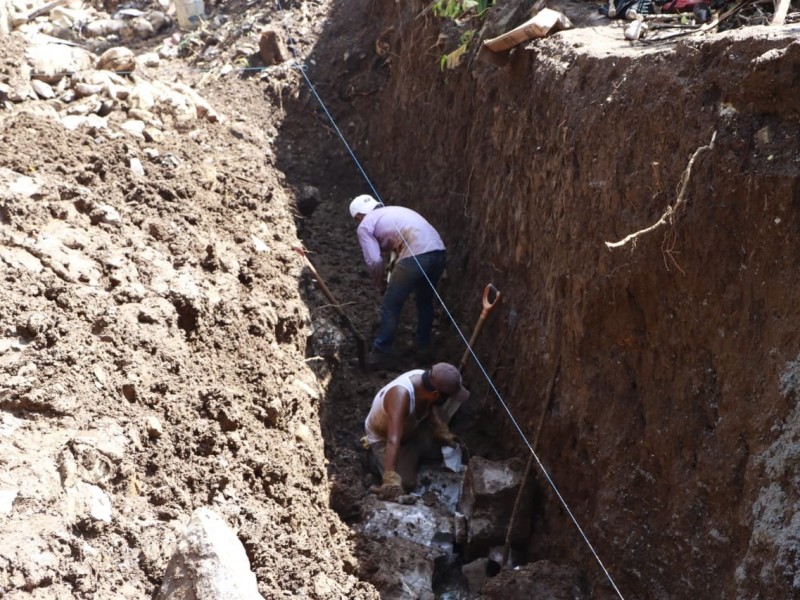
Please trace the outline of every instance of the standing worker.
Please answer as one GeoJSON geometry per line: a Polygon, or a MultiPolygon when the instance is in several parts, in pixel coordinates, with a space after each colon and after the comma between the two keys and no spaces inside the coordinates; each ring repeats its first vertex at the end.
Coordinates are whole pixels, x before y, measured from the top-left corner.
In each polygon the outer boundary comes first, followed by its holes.
{"type": "Polygon", "coordinates": [[[382,484],[374,490],[383,500],[393,500],[416,487],[418,466],[421,462],[442,459],[441,445],[456,446],[456,439],[438,413],[436,407],[443,405],[451,395],[461,404],[469,397],[469,391],[463,387],[460,373],[456,367],[447,363],[437,363],[428,370],[418,369],[406,372],[383,387],[375,396],[369,413],[365,420],[366,440],[369,449],[371,469],[382,476],[382,484]]]}
{"type": "Polygon", "coordinates": [[[383,206],[370,195],[361,195],[352,200],[349,213],[358,222],[357,235],[366,265],[378,293],[382,295],[380,328],[368,360],[369,366],[374,369],[392,367],[391,355],[392,343],[405,300],[413,291],[416,295],[417,315],[416,349],[420,360],[431,360],[431,332],[434,315],[434,289],[445,269],[446,255],[444,244],[436,229],[414,210],[398,206],[383,206]],[[396,252],[397,260],[387,286],[382,251],[388,254],[396,252]]]}

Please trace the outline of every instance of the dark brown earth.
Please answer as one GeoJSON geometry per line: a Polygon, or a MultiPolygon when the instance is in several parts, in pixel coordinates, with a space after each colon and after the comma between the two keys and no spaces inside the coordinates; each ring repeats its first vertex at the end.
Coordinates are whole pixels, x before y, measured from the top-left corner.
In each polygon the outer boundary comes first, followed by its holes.
{"type": "MultiPolygon", "coordinates": [[[[268,22],[286,27],[309,75],[384,201],[418,208],[441,230],[449,251],[449,272],[439,291],[467,337],[479,315],[481,290],[491,280],[505,295],[477,345],[477,354],[528,439],[533,441],[557,371],[536,452],[625,598],[794,598],[797,592],[797,367],[800,125],[798,26],[739,30],[662,47],[632,47],[621,40],[619,25],[567,32],[514,50],[504,68],[475,59],[478,39],[494,35],[495,9],[462,67],[441,72],[440,55],[455,48],[460,31],[451,23],[420,14],[426,2],[332,1],[287,3],[287,10],[221,3],[215,8],[237,24],[225,40],[198,37],[195,57],[165,62],[149,76],[188,82],[226,118],[151,143],[80,132],[17,111],[0,113],[0,167],[38,179],[42,191],[29,199],[4,191],[0,201],[0,449],[0,489],[21,488],[11,515],[0,515],[0,531],[17,553],[0,552],[0,589],[9,598],[147,598],[157,589],[179,532],[194,507],[213,506],[239,532],[264,597],[377,598],[381,569],[393,562],[378,543],[352,535],[369,482],[361,472],[356,445],[372,394],[391,374],[358,371],[352,341],[292,248],[302,242],[317,269],[369,341],[379,308],[362,266],[346,204],[353,195],[371,191],[296,68],[221,73],[222,64],[256,65],[257,29],[268,22]],[[74,478],[97,485],[110,496],[115,517],[108,526],[87,522],[62,506],[74,478]],[[715,144],[692,168],[685,205],[672,223],[612,252],[604,244],[652,224],[674,200],[687,161],[716,132],[715,144]],[[319,188],[319,205],[301,203],[306,185],[319,188]],[[119,211],[120,224],[103,223],[103,204],[119,211]],[[131,157],[142,159],[144,178],[130,171],[131,157]],[[150,416],[163,425],[161,437],[151,434],[150,416]],[[157,148],[160,158],[148,159],[144,147],[157,148]]],[[[534,526],[522,574],[506,570],[486,588],[486,597],[530,598],[521,577],[573,581],[576,567],[589,597],[615,597],[610,585],[540,472],[534,526]]],[[[470,364],[465,374],[475,400],[453,425],[472,453],[498,459],[528,453],[480,371],[470,364]]],[[[443,313],[437,324],[438,358],[457,363],[464,346],[443,313]]],[[[1,74],[13,78],[24,47],[16,36],[0,38],[1,74]]],[[[404,354],[400,368],[419,366],[404,354]]]]}

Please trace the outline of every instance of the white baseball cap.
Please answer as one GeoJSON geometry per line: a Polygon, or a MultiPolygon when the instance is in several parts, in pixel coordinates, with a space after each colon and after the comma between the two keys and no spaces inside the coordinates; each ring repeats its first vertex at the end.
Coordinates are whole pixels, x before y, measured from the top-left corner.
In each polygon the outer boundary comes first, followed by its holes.
{"type": "Polygon", "coordinates": [[[359,214],[367,214],[376,208],[380,206],[379,202],[371,196],[366,194],[364,195],[359,195],[351,201],[349,209],[350,211],[351,217],[355,218],[359,214]]]}

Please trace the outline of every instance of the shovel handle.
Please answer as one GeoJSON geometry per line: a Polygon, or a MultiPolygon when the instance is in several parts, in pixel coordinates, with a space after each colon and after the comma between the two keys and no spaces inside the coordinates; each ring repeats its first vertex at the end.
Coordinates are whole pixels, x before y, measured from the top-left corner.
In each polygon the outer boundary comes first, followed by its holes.
{"type": "Polygon", "coordinates": [[[482,308],[483,308],[481,316],[483,317],[487,316],[500,300],[502,294],[491,282],[485,286],[482,299],[482,308]],[[493,293],[493,299],[489,296],[493,293]]]}
{"type": "Polygon", "coordinates": [[[314,277],[319,288],[330,302],[333,307],[342,318],[345,324],[353,335],[356,341],[358,362],[361,369],[366,371],[366,346],[365,341],[325,283],[308,257],[305,250],[302,246],[293,246],[292,250],[299,254],[314,277]]]}
{"type": "Polygon", "coordinates": [[[304,248],[296,246],[291,248],[302,257],[306,265],[314,277],[320,289],[336,311],[344,317],[347,317],[343,309],[334,296],[308,257],[304,248]]]}
{"type": "Polygon", "coordinates": [[[483,327],[485,320],[500,300],[502,294],[491,282],[485,286],[482,299],[482,310],[479,318],[471,337],[469,341],[469,346],[465,351],[459,364],[459,371],[463,371],[468,361],[470,347],[473,347],[483,327]]]}

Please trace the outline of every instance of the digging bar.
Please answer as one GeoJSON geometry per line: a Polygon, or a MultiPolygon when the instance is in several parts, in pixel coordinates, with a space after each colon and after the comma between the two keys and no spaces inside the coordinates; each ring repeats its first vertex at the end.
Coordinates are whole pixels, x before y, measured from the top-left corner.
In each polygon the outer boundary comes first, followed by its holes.
{"type": "Polygon", "coordinates": [[[357,354],[359,366],[362,370],[366,370],[366,346],[365,341],[334,296],[308,257],[304,248],[300,247],[293,247],[293,250],[301,256],[315,279],[319,288],[341,317],[343,322],[353,335],[356,341],[357,354]]]}
{"type": "MultiPolygon", "coordinates": [[[[459,366],[459,372],[463,372],[468,360],[470,347],[473,347],[483,327],[484,323],[503,295],[491,282],[484,287],[482,302],[482,311],[471,336],[468,347],[465,351],[461,359],[459,366]]],[[[460,407],[460,403],[456,403],[452,398],[447,400],[441,411],[445,423],[449,422],[460,407]]]]}
{"type": "MultiPolygon", "coordinates": [[[[511,516],[507,528],[503,551],[501,566],[506,566],[510,554],[511,544],[511,539],[522,497],[527,486],[534,460],[534,456],[532,452],[527,463],[513,507],[511,516]]],[[[552,402],[554,386],[559,374],[561,365],[561,357],[559,355],[545,395],[543,410],[541,414],[532,444],[533,452],[537,449],[539,439],[546,415],[550,409],[552,402]]]]}

